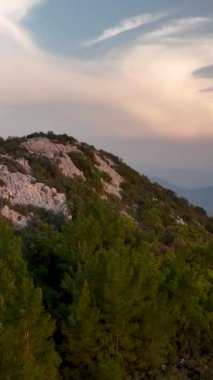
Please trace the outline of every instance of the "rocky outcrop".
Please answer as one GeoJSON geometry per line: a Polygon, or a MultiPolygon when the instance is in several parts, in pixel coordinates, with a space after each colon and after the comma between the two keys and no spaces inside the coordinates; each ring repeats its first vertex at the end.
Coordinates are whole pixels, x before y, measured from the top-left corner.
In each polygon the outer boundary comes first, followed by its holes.
{"type": "Polygon", "coordinates": [[[23,158],[20,158],[16,160],[18,164],[22,167],[27,174],[31,174],[31,168],[28,161],[27,160],[23,158]]]}
{"type": "Polygon", "coordinates": [[[26,141],[21,144],[25,149],[32,154],[46,157],[51,160],[52,160],[57,164],[59,169],[64,175],[72,178],[78,176],[84,178],[83,174],[74,164],[68,154],[75,151],[79,151],[78,147],[74,144],[66,144],[66,145],[54,142],[45,137],[36,137],[38,138],[33,138],[26,141]]]}
{"type": "Polygon", "coordinates": [[[26,227],[27,227],[28,223],[30,222],[31,218],[32,215],[27,216],[27,217],[13,210],[7,205],[5,205],[1,210],[1,212],[2,216],[3,216],[11,221],[14,226],[18,229],[22,229],[26,227]]]}
{"type": "MultiPolygon", "coordinates": [[[[114,168],[109,165],[110,161],[107,162],[101,158],[98,154],[95,154],[95,158],[97,162],[96,168],[100,171],[105,172],[111,179],[111,183],[109,183],[105,181],[103,181],[105,192],[112,194],[118,197],[119,198],[121,198],[121,188],[120,186],[123,181],[123,179],[117,172],[114,168]]],[[[114,167],[114,162],[113,165],[114,167]]]]}
{"type": "Polygon", "coordinates": [[[61,213],[66,217],[70,217],[67,205],[65,193],[58,193],[56,189],[47,186],[41,183],[37,182],[35,178],[29,175],[26,175],[19,172],[13,173],[9,172],[8,168],[4,165],[0,165],[0,178],[5,185],[0,187],[0,197],[9,201],[11,205],[31,205],[38,208],[43,208],[47,210],[50,210],[56,213],[61,213]]]}
{"type": "Polygon", "coordinates": [[[66,144],[66,145],[58,143],[52,141],[46,137],[36,137],[27,140],[22,143],[21,146],[28,150],[31,153],[45,156],[48,158],[53,159],[61,155],[70,153],[70,152],[78,150],[77,146],[74,144],[66,144]]]}
{"type": "Polygon", "coordinates": [[[77,176],[82,178],[83,179],[85,178],[82,172],[76,167],[71,159],[68,155],[64,155],[64,156],[59,158],[58,168],[65,176],[73,178],[73,177],[77,176]]]}

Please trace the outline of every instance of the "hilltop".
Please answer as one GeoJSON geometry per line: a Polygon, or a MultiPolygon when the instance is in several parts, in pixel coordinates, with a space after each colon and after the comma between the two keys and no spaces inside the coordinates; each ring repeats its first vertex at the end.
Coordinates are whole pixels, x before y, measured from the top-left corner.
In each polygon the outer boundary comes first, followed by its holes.
{"type": "Polygon", "coordinates": [[[164,188],[156,183],[154,184],[145,176],[140,174],[124,163],[121,159],[114,155],[84,143],[80,143],[72,137],[65,135],[55,135],[51,131],[47,134],[37,133],[21,138],[11,138],[0,141],[0,188],[1,214],[12,221],[17,228],[25,228],[42,214],[56,216],[70,220],[78,205],[95,194],[104,199],[109,199],[117,204],[125,215],[133,218],[142,225],[144,229],[155,230],[156,234],[161,234],[167,230],[175,230],[179,227],[189,227],[202,234],[212,232],[212,219],[208,217],[202,208],[190,205],[186,199],[177,197],[174,192],[164,188]]]}

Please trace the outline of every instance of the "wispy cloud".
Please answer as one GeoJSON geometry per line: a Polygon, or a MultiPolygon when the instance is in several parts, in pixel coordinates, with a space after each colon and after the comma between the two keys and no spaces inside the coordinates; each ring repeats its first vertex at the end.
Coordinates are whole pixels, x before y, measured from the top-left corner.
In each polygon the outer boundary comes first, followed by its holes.
{"type": "Polygon", "coordinates": [[[144,38],[151,40],[152,39],[163,38],[181,34],[198,28],[212,21],[212,19],[207,17],[191,17],[187,18],[184,18],[176,20],[172,20],[158,29],[146,34],[145,34],[144,38]]]}
{"type": "Polygon", "coordinates": [[[130,31],[138,28],[144,25],[150,24],[155,22],[165,17],[165,14],[160,13],[158,14],[144,14],[133,17],[126,19],[123,20],[113,27],[105,30],[98,36],[89,40],[85,41],[81,44],[85,47],[90,47],[99,43],[106,40],[110,39],[128,31],[130,31]]]}
{"type": "Polygon", "coordinates": [[[38,49],[37,49],[28,33],[15,23],[13,22],[8,18],[0,15],[0,31],[5,34],[11,39],[17,43],[28,52],[37,52],[38,49]]]}
{"type": "Polygon", "coordinates": [[[0,3],[0,34],[6,35],[9,39],[13,41],[27,51],[32,53],[39,52],[32,40],[29,34],[20,26],[19,21],[25,16],[32,6],[41,2],[43,0],[8,0],[0,3]]]}

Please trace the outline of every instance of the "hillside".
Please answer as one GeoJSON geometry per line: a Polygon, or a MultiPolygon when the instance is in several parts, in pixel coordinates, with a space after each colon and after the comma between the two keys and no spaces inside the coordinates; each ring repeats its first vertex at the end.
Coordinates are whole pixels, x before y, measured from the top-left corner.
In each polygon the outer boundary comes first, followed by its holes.
{"type": "Polygon", "coordinates": [[[60,216],[66,219],[71,219],[77,205],[93,194],[97,194],[104,198],[111,199],[128,215],[134,218],[146,228],[155,228],[156,232],[169,228],[175,229],[179,226],[187,226],[202,231],[206,230],[211,232],[211,220],[201,208],[191,206],[187,200],[178,198],[173,192],[153,183],[145,176],[141,175],[123,163],[121,159],[107,152],[99,151],[85,143],[80,143],[73,138],[65,135],[56,136],[51,132],[47,135],[41,133],[22,138],[12,138],[0,141],[0,162],[1,168],[0,175],[1,187],[0,185],[1,214],[13,222],[16,227],[24,228],[44,211],[49,214],[60,216]]]}
{"type": "Polygon", "coordinates": [[[186,199],[177,197],[174,192],[154,183],[128,166],[119,158],[66,135],[49,134],[38,133],[22,138],[11,138],[0,141],[0,351],[0,379],[5,380],[15,378],[22,380],[112,380],[163,380],[211,379],[213,374],[212,338],[213,320],[212,296],[213,292],[213,221],[202,208],[190,205],[186,199]]]}
{"type": "Polygon", "coordinates": [[[212,216],[213,214],[213,188],[212,186],[196,188],[193,189],[181,187],[182,186],[176,186],[168,182],[163,180],[160,178],[153,178],[152,180],[159,183],[160,184],[166,188],[170,189],[175,192],[178,196],[186,198],[191,203],[200,207],[204,208],[208,214],[212,216]]]}

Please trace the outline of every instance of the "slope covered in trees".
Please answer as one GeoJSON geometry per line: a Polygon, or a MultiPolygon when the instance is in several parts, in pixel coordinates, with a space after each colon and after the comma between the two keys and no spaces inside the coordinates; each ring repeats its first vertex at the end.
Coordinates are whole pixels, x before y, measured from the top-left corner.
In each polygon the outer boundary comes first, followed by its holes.
{"type": "MultiPolygon", "coordinates": [[[[72,219],[34,206],[16,206],[16,210],[23,213],[33,212],[32,218],[25,228],[16,230],[8,225],[8,220],[1,218],[0,226],[0,378],[4,380],[13,379],[112,380],[136,380],[140,379],[155,380],[201,379],[208,380],[213,377],[213,255],[212,222],[201,209],[191,206],[184,200],[178,199],[174,193],[165,190],[134,171],[115,157],[105,152],[99,152],[100,157],[113,161],[119,176],[123,178],[121,198],[112,194],[107,197],[103,187],[103,181],[110,181],[106,174],[101,174],[95,165],[95,149],[84,144],[80,148],[83,152],[80,156],[71,154],[74,162],[84,174],[84,178],[68,177],[57,170],[54,161],[25,151],[20,146],[20,140],[2,141],[2,155],[9,154],[14,165],[15,157],[28,159],[36,179],[63,192],[66,196],[72,219]]],[[[62,137],[51,136],[52,140],[62,143],[62,137]]],[[[67,137],[63,137],[63,143],[67,143],[67,137]]]]}
{"type": "Polygon", "coordinates": [[[59,356],[55,351],[52,336],[55,329],[54,323],[51,319],[49,314],[46,313],[42,304],[42,296],[41,289],[34,287],[32,279],[29,275],[23,257],[21,249],[21,241],[14,235],[9,227],[2,221],[0,221],[0,378],[3,380],[14,379],[27,380],[31,379],[36,380],[51,378],[52,379],[58,379],[58,366],[60,361],[59,356]]]}

